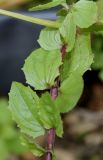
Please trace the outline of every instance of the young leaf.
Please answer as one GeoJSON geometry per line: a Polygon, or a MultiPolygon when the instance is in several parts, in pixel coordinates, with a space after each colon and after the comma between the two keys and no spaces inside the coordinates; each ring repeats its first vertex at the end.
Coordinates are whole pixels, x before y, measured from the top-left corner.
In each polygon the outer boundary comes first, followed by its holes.
{"type": "Polygon", "coordinates": [[[67,79],[62,82],[59,92],[59,96],[57,97],[56,102],[55,100],[57,106],[60,108],[60,112],[62,113],[67,112],[73,109],[77,103],[82,93],[83,89],[83,82],[82,75],[81,77],[78,73],[74,73],[70,75],[67,79]]]}
{"type": "Polygon", "coordinates": [[[9,107],[13,116],[13,118],[17,123],[19,127],[20,127],[22,132],[34,138],[38,137],[39,136],[44,134],[44,130],[39,121],[38,118],[37,114],[38,108],[37,109],[38,103],[38,98],[35,92],[34,92],[28,87],[26,87],[20,84],[21,83],[14,82],[12,85],[11,90],[9,94],[9,107]]]}
{"type": "Polygon", "coordinates": [[[46,151],[44,150],[46,149],[44,149],[39,145],[38,144],[33,142],[33,139],[32,141],[29,139],[30,138],[22,134],[21,139],[20,137],[22,144],[23,145],[36,156],[40,157],[44,155],[46,151]]]}
{"type": "Polygon", "coordinates": [[[95,2],[86,0],[82,0],[78,1],[75,5],[74,3],[73,9],[74,19],[77,26],[81,28],[87,28],[97,22],[97,15],[98,17],[97,12],[97,6],[95,2]]]}
{"type": "Polygon", "coordinates": [[[61,119],[60,114],[58,109],[55,105],[53,100],[52,100],[50,95],[49,93],[45,93],[45,95],[44,93],[40,99],[39,108],[40,106],[39,111],[40,120],[44,127],[45,128],[47,129],[54,128],[56,129],[56,132],[59,137],[61,137],[63,133],[63,128],[61,119]]]}
{"type": "Polygon", "coordinates": [[[37,90],[42,90],[50,88],[53,84],[54,85],[55,78],[59,76],[59,68],[62,64],[62,62],[60,52],[59,50],[47,51],[42,49],[38,49],[32,53],[27,59],[23,68],[23,70],[25,74],[27,82],[28,83],[32,86],[37,90]]]}
{"type": "Polygon", "coordinates": [[[64,64],[63,68],[61,72],[61,76],[62,80],[68,77],[70,73],[73,73],[75,71],[82,75],[89,69],[90,69],[90,67],[93,62],[93,55],[91,49],[91,41],[89,33],[83,33],[83,35],[79,35],[78,33],[76,41],[75,46],[72,52],[70,53],[65,57],[64,64]]]}
{"type": "Polygon", "coordinates": [[[64,20],[64,21],[61,27],[60,28],[60,32],[62,36],[63,37],[65,42],[67,45],[67,51],[69,52],[73,49],[75,41],[76,31],[76,25],[74,21],[73,14],[71,13],[69,13],[64,20]]]}
{"type": "Polygon", "coordinates": [[[67,1],[64,0],[54,0],[51,2],[47,3],[43,5],[39,5],[35,7],[30,8],[29,10],[31,11],[35,11],[40,10],[49,9],[57,6],[62,4],[63,3],[67,1]]]}
{"type": "Polygon", "coordinates": [[[38,41],[41,47],[46,50],[51,50],[60,49],[62,44],[59,31],[56,29],[48,28],[46,28],[42,30],[40,34],[39,40],[38,41]]]}

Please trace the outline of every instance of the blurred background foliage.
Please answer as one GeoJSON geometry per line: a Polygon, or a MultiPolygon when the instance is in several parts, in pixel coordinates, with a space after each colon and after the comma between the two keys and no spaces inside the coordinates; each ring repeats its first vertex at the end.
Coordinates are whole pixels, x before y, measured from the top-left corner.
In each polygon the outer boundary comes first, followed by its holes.
{"type": "MultiPolygon", "coordinates": [[[[26,8],[38,5],[38,4],[42,4],[47,3],[53,0],[9,0],[11,1],[5,0],[0,0],[0,4],[1,8],[6,9],[24,8],[26,7],[26,8]]],[[[70,4],[77,1],[79,0],[68,0],[66,1],[70,4]]]]}
{"type": "MultiPolygon", "coordinates": [[[[84,76],[85,81],[85,85],[84,92],[78,104],[76,109],[69,113],[63,116],[64,126],[64,131],[65,133],[63,139],[56,139],[55,151],[58,158],[57,160],[103,160],[103,31],[98,33],[92,33],[92,45],[94,56],[94,62],[92,66],[92,70],[87,72],[84,76]]],[[[0,102],[0,160],[38,160],[30,154],[24,154],[27,150],[20,143],[19,138],[20,136],[17,127],[13,121],[12,122],[11,116],[7,107],[8,105],[7,99],[1,97],[0,102]]],[[[0,0],[0,8],[11,10],[11,9],[16,10],[14,9],[26,10],[32,6],[45,3],[50,2],[49,0],[0,0]]],[[[103,0],[98,0],[98,4],[100,7],[101,12],[103,12],[103,0]]],[[[69,4],[78,1],[76,0],[67,0],[69,4]]],[[[22,32],[19,27],[17,34],[20,32],[20,37],[22,32]]],[[[42,144],[46,140],[41,138],[40,140],[42,144]]],[[[17,29],[17,24],[15,23],[14,27],[17,29]]],[[[26,32],[31,28],[28,24],[28,28],[29,28],[26,32]]],[[[7,35],[5,35],[6,39],[9,37],[7,35]]],[[[10,77],[5,77],[9,80],[10,77]]],[[[17,62],[13,60],[15,64],[17,62]]],[[[38,35],[34,36],[37,38],[38,35]]],[[[8,29],[10,30],[10,26],[8,29]]],[[[30,36],[32,36],[32,32],[31,34],[30,36]]],[[[34,29],[35,33],[35,26],[34,29]]],[[[35,43],[34,46],[35,48],[35,43]]]]}
{"type": "Polygon", "coordinates": [[[93,42],[92,40],[93,51],[95,55],[94,58],[94,62],[92,66],[92,70],[93,69],[98,71],[98,76],[102,82],[103,80],[103,38],[102,34],[100,35],[93,35],[93,42]]]}
{"type": "MultiPolygon", "coordinates": [[[[11,1],[5,0],[0,0],[0,7],[4,9],[12,9],[23,8],[27,7],[26,8],[38,5],[38,4],[42,4],[50,2],[52,0],[9,0],[11,1]]],[[[67,3],[69,4],[79,1],[77,0],[67,0],[67,3]]],[[[97,0],[93,0],[95,1],[97,0]]]]}
{"type": "Polygon", "coordinates": [[[12,9],[23,8],[27,8],[35,5],[35,6],[39,4],[40,3],[41,4],[43,4],[50,1],[48,0],[9,0],[11,1],[5,0],[0,0],[0,7],[4,9],[12,9]]]}
{"type": "Polygon", "coordinates": [[[8,107],[8,103],[7,99],[1,98],[0,101],[0,158],[1,160],[5,160],[6,159],[10,157],[8,156],[14,155],[18,155],[22,154],[26,152],[26,148],[23,147],[20,142],[19,138],[20,134],[19,136],[19,132],[16,127],[16,126],[12,120],[11,115],[7,107],[8,107]]]}

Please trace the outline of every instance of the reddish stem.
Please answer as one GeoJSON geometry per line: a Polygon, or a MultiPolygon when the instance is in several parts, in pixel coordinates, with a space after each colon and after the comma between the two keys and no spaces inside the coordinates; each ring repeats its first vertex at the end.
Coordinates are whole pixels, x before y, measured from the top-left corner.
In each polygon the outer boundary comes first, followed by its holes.
{"type": "MultiPolygon", "coordinates": [[[[54,148],[55,134],[55,130],[56,129],[52,128],[48,130],[47,137],[47,149],[46,160],[52,160],[52,153],[54,148]]],[[[50,93],[53,100],[55,100],[57,98],[58,94],[58,87],[53,87],[52,89],[51,87],[50,93]]],[[[63,45],[61,49],[61,53],[62,59],[63,60],[66,53],[66,45],[63,45]]]]}
{"type": "Polygon", "coordinates": [[[53,87],[52,89],[51,87],[50,93],[53,100],[55,100],[57,98],[58,94],[58,87],[53,87]]]}
{"type": "MultiPolygon", "coordinates": [[[[48,130],[47,137],[47,151],[46,160],[52,160],[52,152],[54,148],[55,134],[55,130],[56,129],[52,128],[48,130]]],[[[58,94],[58,87],[53,87],[52,89],[51,87],[50,93],[53,100],[55,100],[57,98],[58,94]]]]}
{"type": "Polygon", "coordinates": [[[62,61],[64,59],[66,52],[66,45],[64,44],[61,49],[61,51],[62,61]]]}
{"type": "Polygon", "coordinates": [[[48,130],[47,141],[47,151],[46,160],[52,160],[52,152],[54,148],[55,134],[55,129],[52,128],[48,130]]]}

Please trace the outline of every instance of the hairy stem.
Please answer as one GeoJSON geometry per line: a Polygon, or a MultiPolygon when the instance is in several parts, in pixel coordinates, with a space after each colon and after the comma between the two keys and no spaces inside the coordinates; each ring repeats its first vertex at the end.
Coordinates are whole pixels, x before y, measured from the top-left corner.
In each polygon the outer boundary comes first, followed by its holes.
{"type": "Polygon", "coordinates": [[[59,28],[60,27],[60,23],[55,21],[46,20],[42,19],[29,16],[24,15],[17,13],[9,11],[8,11],[1,9],[0,10],[0,14],[7,16],[8,16],[18,19],[33,23],[45,26],[55,28],[59,28]]]}

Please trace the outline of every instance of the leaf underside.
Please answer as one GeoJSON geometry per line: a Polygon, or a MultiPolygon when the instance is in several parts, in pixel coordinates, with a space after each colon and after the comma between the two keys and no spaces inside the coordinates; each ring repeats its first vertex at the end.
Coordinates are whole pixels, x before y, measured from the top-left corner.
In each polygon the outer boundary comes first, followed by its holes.
{"type": "Polygon", "coordinates": [[[39,136],[44,135],[45,132],[43,128],[38,120],[37,113],[38,98],[36,94],[28,87],[26,87],[20,84],[21,83],[14,82],[12,85],[11,90],[9,96],[9,107],[11,112],[13,116],[13,118],[17,123],[20,128],[21,128],[21,132],[22,132],[34,138],[38,137],[39,136]]]}
{"type": "Polygon", "coordinates": [[[46,50],[51,50],[49,51],[53,50],[60,49],[62,45],[62,41],[61,40],[59,31],[56,29],[48,28],[46,28],[42,30],[40,34],[39,40],[38,41],[41,47],[46,50]]]}
{"type": "Polygon", "coordinates": [[[62,64],[62,62],[60,52],[59,50],[47,51],[42,49],[38,49],[32,53],[27,59],[25,62],[23,69],[28,85],[29,84],[35,88],[37,90],[41,90],[48,89],[54,85],[55,78],[56,79],[59,75],[59,66],[63,65],[62,64]]]}

